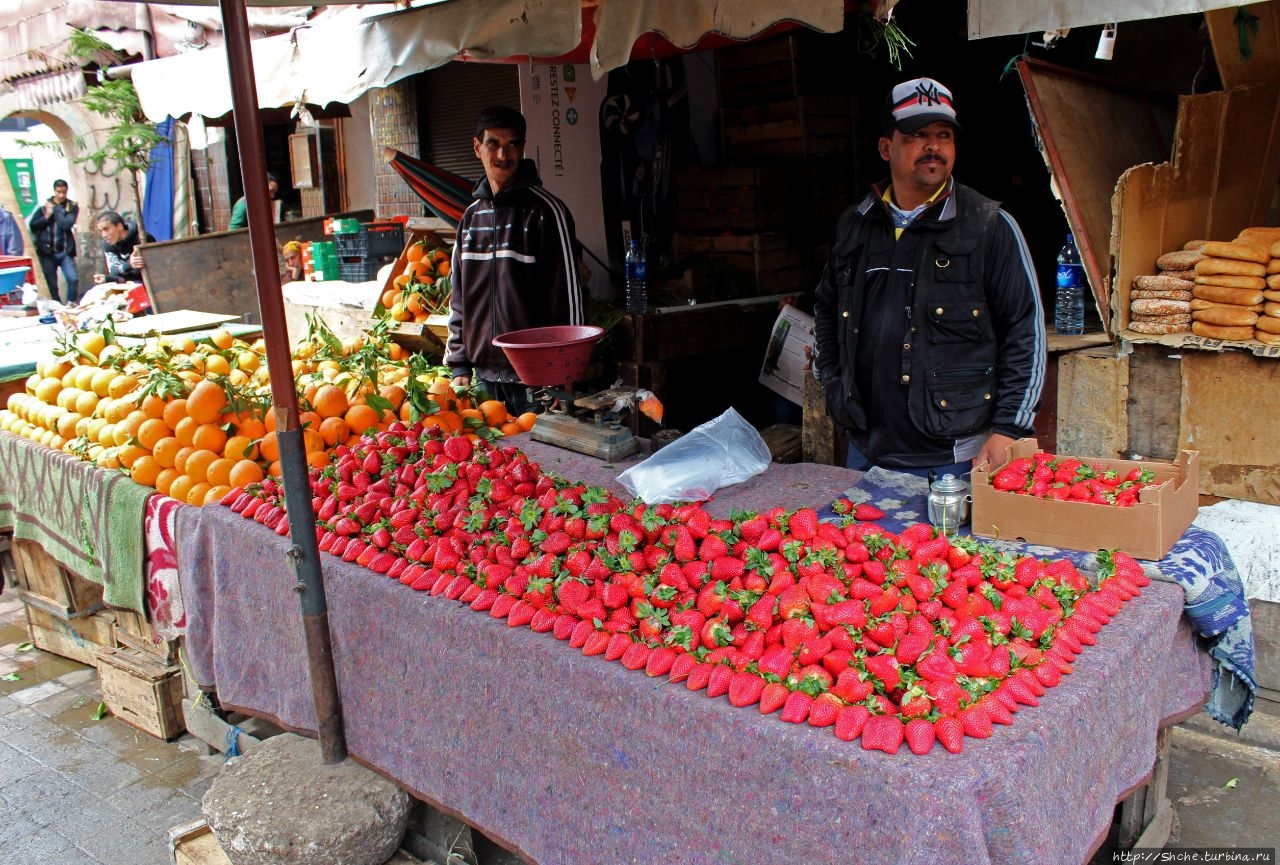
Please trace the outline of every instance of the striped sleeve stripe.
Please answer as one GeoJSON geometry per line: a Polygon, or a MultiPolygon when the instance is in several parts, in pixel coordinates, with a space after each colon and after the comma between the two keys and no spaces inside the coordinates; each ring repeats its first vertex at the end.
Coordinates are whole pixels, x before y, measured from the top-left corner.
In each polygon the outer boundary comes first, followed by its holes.
{"type": "Polygon", "coordinates": [[[582,306],[582,294],[578,279],[577,269],[575,264],[564,203],[539,186],[532,186],[531,191],[545,202],[555,219],[558,232],[560,236],[569,296],[570,314],[570,324],[579,325],[584,322],[584,312],[582,306]]]}
{"type": "Polygon", "coordinates": [[[522,254],[510,249],[501,249],[495,251],[473,252],[465,252],[461,253],[461,257],[466,260],[488,261],[497,258],[510,258],[528,264],[534,264],[537,260],[535,256],[522,254]]]}
{"type": "Polygon", "coordinates": [[[1043,388],[1047,362],[1047,347],[1044,312],[1034,266],[1024,237],[1014,219],[1001,208],[998,214],[1011,231],[1032,296],[1036,312],[1034,317],[1035,325],[1034,365],[1022,400],[1014,420],[1015,425],[1024,428],[1030,428],[1034,425],[1035,409],[1043,388]]]}

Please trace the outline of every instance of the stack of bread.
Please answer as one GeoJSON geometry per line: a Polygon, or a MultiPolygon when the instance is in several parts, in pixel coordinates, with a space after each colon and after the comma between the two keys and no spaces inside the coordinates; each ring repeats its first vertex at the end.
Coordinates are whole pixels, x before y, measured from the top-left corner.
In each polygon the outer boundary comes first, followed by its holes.
{"type": "Polygon", "coordinates": [[[1192,333],[1209,338],[1239,341],[1252,339],[1259,314],[1263,312],[1264,292],[1267,288],[1266,277],[1271,257],[1270,246],[1280,238],[1280,232],[1271,229],[1251,228],[1245,230],[1232,242],[1211,241],[1204,244],[1201,250],[1205,256],[1195,264],[1195,284],[1192,303],[1192,333]]]}
{"type": "Polygon", "coordinates": [[[1266,288],[1263,292],[1263,310],[1255,324],[1254,338],[1268,345],[1280,345],[1280,237],[1269,248],[1271,258],[1267,266],[1266,288]]]}
{"type": "Polygon", "coordinates": [[[1170,334],[1190,331],[1192,322],[1192,303],[1195,278],[1194,266],[1203,256],[1200,247],[1204,241],[1191,241],[1183,249],[1163,254],[1156,262],[1158,274],[1135,277],[1130,294],[1130,331],[1147,334],[1170,334]]]}

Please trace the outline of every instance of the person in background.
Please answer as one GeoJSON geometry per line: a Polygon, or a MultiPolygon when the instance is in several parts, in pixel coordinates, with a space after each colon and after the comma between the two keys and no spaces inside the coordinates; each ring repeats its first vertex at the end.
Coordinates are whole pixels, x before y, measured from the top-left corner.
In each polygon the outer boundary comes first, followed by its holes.
{"type": "Polygon", "coordinates": [[[94,283],[113,282],[142,282],[142,257],[136,248],[140,243],[155,242],[153,238],[134,223],[126,220],[119,214],[113,211],[104,211],[96,218],[96,226],[100,234],[107,270],[106,274],[95,274],[94,283]]]}
{"type": "Polygon", "coordinates": [[[445,362],[451,369],[455,386],[468,386],[476,379],[482,388],[513,411],[530,406],[528,394],[502,350],[491,345],[494,337],[513,330],[556,325],[581,325],[584,319],[583,294],[578,274],[578,256],[574,222],[566,205],[542,186],[534,161],[523,158],[527,123],[521,113],[507,106],[494,106],[481,112],[473,139],[473,150],[484,166],[485,177],[474,187],[475,199],[460,218],[452,261],[452,291],[445,362]]]}
{"type": "Polygon", "coordinates": [[[816,295],[814,372],[821,381],[829,414],[850,437],[846,466],[860,471],[878,465],[924,477],[949,473],[959,476],[985,461],[999,466],[1011,441],[1031,434],[1046,370],[1046,336],[1040,292],[1026,243],[1014,219],[997,204],[952,178],[959,125],[950,90],[931,78],[919,78],[894,86],[883,110],[879,154],[889,163],[890,177],[840,217],[816,295]]]}
{"type": "Polygon", "coordinates": [[[281,251],[284,264],[284,269],[281,275],[282,282],[302,281],[304,277],[304,268],[302,256],[302,246],[301,242],[294,240],[284,244],[281,251]]]}
{"type": "Polygon", "coordinates": [[[75,304],[79,294],[79,278],[76,263],[76,251],[75,224],[78,218],[78,205],[67,197],[68,185],[65,180],[58,179],[53,182],[53,195],[40,207],[33,212],[29,224],[42,270],[52,299],[59,300],[57,275],[60,270],[66,282],[66,304],[75,304]]]}
{"type": "Polygon", "coordinates": [[[18,221],[3,204],[0,204],[0,255],[13,256],[21,256],[25,249],[25,239],[18,221]]]}
{"type": "MultiPolygon", "coordinates": [[[[246,228],[248,224],[247,215],[247,205],[245,196],[241,196],[233,205],[228,230],[246,228]]],[[[274,200],[277,194],[279,186],[277,178],[269,172],[267,175],[269,198],[274,200]]]]}

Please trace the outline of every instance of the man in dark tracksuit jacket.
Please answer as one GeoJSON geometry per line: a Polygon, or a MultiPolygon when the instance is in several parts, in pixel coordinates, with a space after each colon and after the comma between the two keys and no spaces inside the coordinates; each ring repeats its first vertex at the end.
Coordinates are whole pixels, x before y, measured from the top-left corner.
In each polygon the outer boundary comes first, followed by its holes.
{"type": "Polygon", "coordinates": [[[949,91],[932,79],[918,79],[895,86],[886,107],[880,153],[890,163],[891,179],[842,215],[834,234],[829,259],[816,292],[814,371],[822,383],[830,416],[850,434],[848,468],[864,470],[874,464],[919,475],[965,472],[985,460],[1000,465],[1009,442],[1030,434],[1041,394],[1046,363],[1045,327],[1039,289],[1025,241],[1012,217],[995,203],[951,178],[956,122],[949,91]]]}
{"type": "Polygon", "coordinates": [[[451,369],[454,385],[471,385],[473,372],[484,389],[512,410],[529,406],[527,393],[502,350],[492,345],[493,337],[518,329],[558,325],[581,325],[584,318],[583,297],[577,270],[577,248],[573,218],[564,203],[542,187],[534,162],[522,158],[526,124],[521,113],[503,105],[482,111],[473,144],[487,176],[475,186],[475,199],[460,219],[452,261],[452,291],[445,362],[451,369]]]}

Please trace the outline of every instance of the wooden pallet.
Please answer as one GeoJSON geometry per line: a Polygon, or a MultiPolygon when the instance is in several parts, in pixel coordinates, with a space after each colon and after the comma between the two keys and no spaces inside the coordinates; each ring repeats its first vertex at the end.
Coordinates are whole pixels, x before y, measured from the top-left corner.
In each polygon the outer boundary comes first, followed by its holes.
{"type": "Polygon", "coordinates": [[[113,715],[134,727],[162,739],[171,739],[182,733],[185,727],[182,710],[183,686],[180,667],[163,665],[144,653],[126,648],[103,648],[98,651],[99,678],[104,701],[113,715]]]}
{"type": "Polygon", "coordinates": [[[18,596],[29,606],[38,607],[63,619],[87,616],[103,609],[102,586],[84,579],[63,567],[38,544],[33,541],[16,538],[11,542],[18,596]]]}

